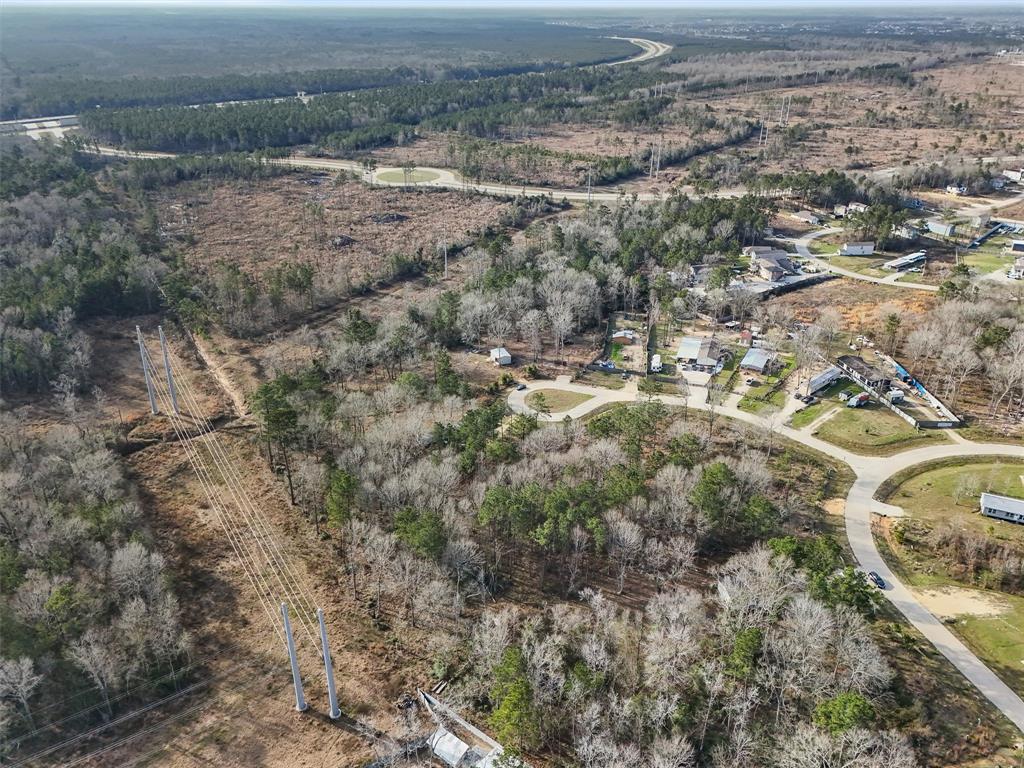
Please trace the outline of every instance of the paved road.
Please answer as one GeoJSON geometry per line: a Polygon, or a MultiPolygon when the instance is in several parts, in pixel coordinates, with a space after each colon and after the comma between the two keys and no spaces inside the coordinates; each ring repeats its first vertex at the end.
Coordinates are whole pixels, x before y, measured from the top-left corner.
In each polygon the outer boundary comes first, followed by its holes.
{"type": "MultiPolygon", "coordinates": [[[[874,500],[873,496],[883,481],[900,471],[936,459],[964,456],[1000,455],[1024,458],[1024,445],[985,444],[970,442],[958,435],[954,442],[922,448],[883,458],[861,456],[839,448],[812,435],[813,424],[799,430],[779,424],[795,407],[796,400],[789,397],[786,410],[767,419],[738,409],[739,395],[733,394],[715,409],[717,413],[765,429],[839,459],[850,466],[857,477],[846,498],[845,523],[848,540],[858,564],[865,570],[877,572],[887,583],[883,593],[910,622],[996,707],[1024,733],[1024,701],[972,652],[899,581],[880,555],[871,531],[871,513],[887,515],[899,512],[898,508],[874,500]]],[[[518,413],[533,413],[524,400],[531,390],[556,389],[588,395],[592,397],[566,413],[538,417],[545,421],[559,421],[566,415],[577,419],[606,404],[635,401],[640,397],[635,378],[620,391],[573,383],[566,375],[553,381],[528,381],[526,390],[512,392],[508,398],[510,409],[518,413]]],[[[663,395],[656,398],[668,405],[686,405],[693,409],[708,410],[703,389],[694,387],[690,397],[663,395]]]]}
{"type": "Polygon", "coordinates": [[[821,270],[866,282],[891,285],[898,287],[937,292],[938,286],[921,283],[904,281],[897,281],[903,273],[897,272],[890,276],[883,278],[869,276],[832,264],[830,260],[821,258],[810,251],[809,246],[811,241],[824,236],[840,232],[839,228],[828,227],[811,233],[793,241],[798,254],[810,261],[821,270]]]}

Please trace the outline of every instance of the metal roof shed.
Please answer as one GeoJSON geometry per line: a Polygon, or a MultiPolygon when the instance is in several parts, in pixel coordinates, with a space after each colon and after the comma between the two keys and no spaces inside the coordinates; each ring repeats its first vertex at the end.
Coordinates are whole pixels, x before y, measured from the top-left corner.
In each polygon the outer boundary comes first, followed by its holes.
{"type": "Polygon", "coordinates": [[[769,367],[773,359],[774,355],[767,349],[751,347],[746,353],[740,363],[740,368],[745,369],[754,370],[760,373],[764,373],[769,367]]]}

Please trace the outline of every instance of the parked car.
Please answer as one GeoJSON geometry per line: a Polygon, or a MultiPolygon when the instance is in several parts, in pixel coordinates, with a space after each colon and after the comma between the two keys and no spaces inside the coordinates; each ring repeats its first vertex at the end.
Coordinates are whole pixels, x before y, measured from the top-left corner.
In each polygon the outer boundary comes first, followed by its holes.
{"type": "Polygon", "coordinates": [[[520,383],[515,387],[516,391],[522,391],[527,389],[527,385],[523,383],[520,383]]]}
{"type": "Polygon", "coordinates": [[[624,371],[621,375],[621,379],[624,381],[628,381],[630,377],[629,373],[624,371]]]}
{"type": "Polygon", "coordinates": [[[884,580],[874,571],[870,571],[867,575],[869,580],[877,587],[880,589],[884,589],[886,585],[884,580]]]}
{"type": "Polygon", "coordinates": [[[802,402],[808,405],[812,405],[820,401],[818,398],[812,395],[808,395],[801,398],[802,402]]]}
{"type": "Polygon", "coordinates": [[[752,387],[760,386],[760,382],[753,378],[747,378],[745,384],[752,387]]]}

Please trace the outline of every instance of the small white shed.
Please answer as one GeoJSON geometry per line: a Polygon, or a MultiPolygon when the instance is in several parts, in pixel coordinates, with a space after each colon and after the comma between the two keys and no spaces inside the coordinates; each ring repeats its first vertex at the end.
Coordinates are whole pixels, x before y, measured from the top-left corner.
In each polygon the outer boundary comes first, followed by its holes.
{"type": "Polygon", "coordinates": [[[506,348],[502,347],[498,347],[490,350],[490,360],[497,366],[504,366],[511,365],[512,361],[512,357],[506,348]]]}

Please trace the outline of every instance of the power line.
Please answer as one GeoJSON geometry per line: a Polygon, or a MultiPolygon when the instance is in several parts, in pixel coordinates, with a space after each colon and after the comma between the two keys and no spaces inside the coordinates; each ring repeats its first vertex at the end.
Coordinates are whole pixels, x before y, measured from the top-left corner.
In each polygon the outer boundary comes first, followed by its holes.
{"type": "MultiPolygon", "coordinates": [[[[216,438],[213,425],[206,417],[201,415],[197,417],[203,426],[202,444],[209,452],[211,458],[229,487],[239,509],[256,538],[283,591],[282,597],[307,614],[298,616],[314,648],[318,647],[311,625],[311,615],[315,613],[315,600],[292,569],[288,560],[283,553],[271,527],[259,508],[254,504],[246,491],[234,463],[216,438]],[[310,625],[305,624],[302,619],[309,621],[310,625]]],[[[178,376],[175,364],[170,362],[173,377],[179,380],[179,387],[192,417],[202,413],[191,386],[184,376],[178,376]]],[[[280,629],[273,610],[271,622],[276,628],[280,629]]]]}

